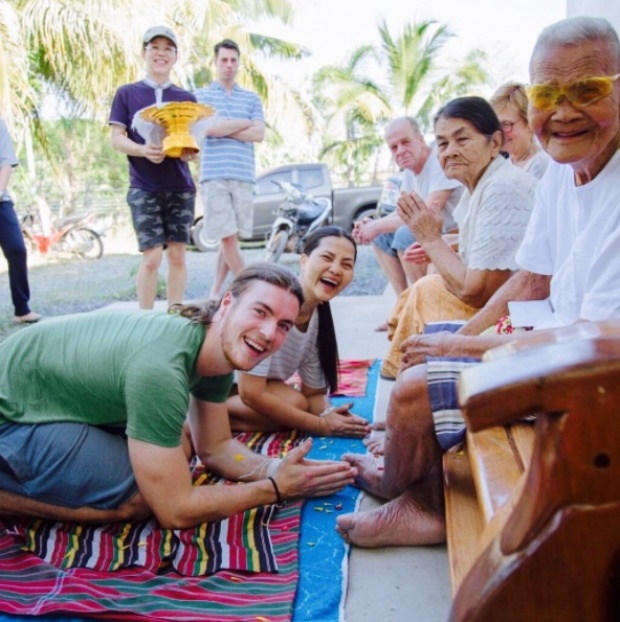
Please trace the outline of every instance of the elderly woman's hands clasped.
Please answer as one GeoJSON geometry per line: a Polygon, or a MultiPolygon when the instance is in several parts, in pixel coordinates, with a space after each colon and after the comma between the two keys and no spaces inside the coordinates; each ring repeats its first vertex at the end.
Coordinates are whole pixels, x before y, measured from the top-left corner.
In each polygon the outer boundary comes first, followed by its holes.
{"type": "Polygon", "coordinates": [[[439,210],[434,209],[433,206],[427,206],[423,199],[415,192],[401,194],[397,202],[397,208],[398,214],[403,221],[411,230],[418,244],[422,246],[428,243],[442,238],[443,223],[443,219],[439,210]]]}

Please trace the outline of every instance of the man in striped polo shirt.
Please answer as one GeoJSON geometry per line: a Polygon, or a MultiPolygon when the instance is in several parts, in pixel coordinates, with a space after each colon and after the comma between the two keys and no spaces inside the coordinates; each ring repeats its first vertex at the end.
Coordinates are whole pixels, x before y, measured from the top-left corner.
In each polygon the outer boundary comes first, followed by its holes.
{"type": "Polygon", "coordinates": [[[221,241],[214,283],[209,296],[217,299],[229,269],[235,276],[243,267],[244,263],[239,247],[238,237],[251,237],[253,221],[253,191],[255,180],[254,143],[263,141],[265,128],[262,104],[257,94],[240,87],[235,81],[239,66],[240,51],[238,46],[233,40],[225,39],[214,46],[217,77],[208,87],[197,90],[195,94],[198,102],[212,106],[216,111],[216,123],[207,131],[202,150],[200,176],[201,195],[204,211],[205,232],[209,238],[217,238],[221,241]]]}

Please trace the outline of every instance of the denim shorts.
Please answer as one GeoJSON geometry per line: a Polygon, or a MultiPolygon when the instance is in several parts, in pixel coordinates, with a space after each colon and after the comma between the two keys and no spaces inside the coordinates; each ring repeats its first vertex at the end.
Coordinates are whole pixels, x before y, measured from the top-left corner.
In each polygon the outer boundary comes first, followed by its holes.
{"type": "Polygon", "coordinates": [[[398,257],[398,251],[405,251],[409,246],[415,242],[415,238],[408,227],[403,225],[394,232],[392,233],[385,233],[378,236],[371,242],[386,254],[394,257],[398,257]]]}
{"type": "Polygon", "coordinates": [[[123,429],[101,428],[80,423],[63,422],[35,425],[8,423],[0,423],[0,489],[53,505],[71,508],[88,507],[102,510],[115,509],[131,498],[138,490],[129,458],[127,441],[123,429]]]}
{"type": "Polygon", "coordinates": [[[150,192],[135,188],[130,188],[127,195],[127,202],[131,210],[133,225],[137,238],[139,250],[142,251],[161,246],[171,242],[185,244],[189,243],[191,230],[194,220],[195,192],[150,192]]]}

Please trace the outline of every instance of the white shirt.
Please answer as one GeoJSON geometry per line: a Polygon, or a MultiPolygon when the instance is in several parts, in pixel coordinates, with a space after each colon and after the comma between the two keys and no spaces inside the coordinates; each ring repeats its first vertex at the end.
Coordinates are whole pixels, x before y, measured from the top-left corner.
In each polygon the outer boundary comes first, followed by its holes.
{"type": "Polygon", "coordinates": [[[524,237],[535,199],[535,190],[538,180],[499,155],[490,163],[471,194],[466,189],[454,214],[459,226],[459,253],[468,269],[487,270],[517,270],[515,255],[524,237]]]}
{"type": "Polygon", "coordinates": [[[522,245],[517,254],[517,261],[521,268],[537,274],[552,275],[550,299],[554,314],[555,325],[567,325],[579,320],[600,320],[620,316],[620,150],[594,179],[583,186],[575,186],[573,168],[551,161],[537,189],[535,207],[522,245]]]}
{"type": "Polygon", "coordinates": [[[279,380],[283,382],[290,378],[294,373],[298,371],[304,385],[314,388],[321,388],[326,386],[326,381],[320,365],[317,342],[318,332],[318,310],[315,309],[312,315],[306,333],[299,331],[296,327],[292,328],[281,348],[272,355],[268,357],[247,373],[258,376],[279,380]]]}

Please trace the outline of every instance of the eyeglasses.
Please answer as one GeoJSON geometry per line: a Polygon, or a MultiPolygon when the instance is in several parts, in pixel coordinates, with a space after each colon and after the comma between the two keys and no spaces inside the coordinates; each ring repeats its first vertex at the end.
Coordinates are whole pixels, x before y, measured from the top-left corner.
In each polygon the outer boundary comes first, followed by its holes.
{"type": "Polygon", "coordinates": [[[524,87],[530,104],[538,110],[550,110],[557,106],[559,99],[563,96],[574,106],[578,108],[584,107],[594,103],[612,94],[614,82],[620,77],[620,73],[612,76],[601,76],[588,78],[563,85],[534,84],[524,87]]]}
{"type": "Polygon", "coordinates": [[[508,121],[504,121],[500,122],[500,126],[503,132],[511,132],[514,126],[518,124],[521,119],[517,120],[519,121],[514,122],[508,121]]]}

